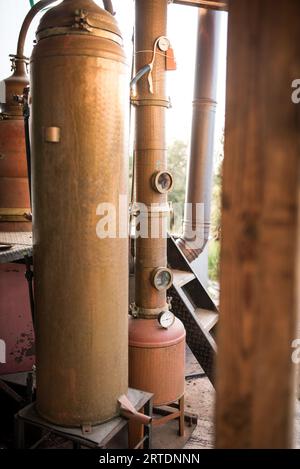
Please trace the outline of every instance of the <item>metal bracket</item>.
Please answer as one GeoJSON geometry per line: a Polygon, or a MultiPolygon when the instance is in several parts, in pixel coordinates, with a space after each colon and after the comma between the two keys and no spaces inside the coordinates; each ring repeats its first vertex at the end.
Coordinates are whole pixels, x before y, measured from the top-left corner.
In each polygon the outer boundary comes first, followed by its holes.
{"type": "Polygon", "coordinates": [[[92,429],[92,425],[90,424],[83,424],[81,427],[83,435],[87,434],[91,434],[93,430],[92,429]]]}
{"type": "Polygon", "coordinates": [[[78,29],[86,31],[91,31],[92,29],[90,25],[88,23],[88,11],[83,9],[79,9],[81,10],[75,10],[75,14],[74,23],[72,26],[73,29],[78,29]]]}
{"type": "Polygon", "coordinates": [[[27,73],[28,73],[29,62],[29,58],[28,58],[24,56],[22,57],[17,55],[11,54],[8,56],[10,57],[11,65],[11,71],[15,72],[16,70],[16,63],[17,61],[26,63],[25,64],[27,73]]]}

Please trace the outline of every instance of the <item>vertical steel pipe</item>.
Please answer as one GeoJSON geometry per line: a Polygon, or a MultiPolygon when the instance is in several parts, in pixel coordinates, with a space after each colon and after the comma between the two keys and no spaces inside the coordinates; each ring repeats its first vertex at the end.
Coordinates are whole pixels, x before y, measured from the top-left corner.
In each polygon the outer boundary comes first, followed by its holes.
{"type": "Polygon", "coordinates": [[[188,170],[183,228],[183,237],[177,241],[190,261],[196,259],[203,250],[208,240],[210,227],[211,196],[212,182],[215,118],[217,102],[217,71],[220,25],[220,12],[200,8],[199,13],[194,93],[191,145],[188,170]]]}

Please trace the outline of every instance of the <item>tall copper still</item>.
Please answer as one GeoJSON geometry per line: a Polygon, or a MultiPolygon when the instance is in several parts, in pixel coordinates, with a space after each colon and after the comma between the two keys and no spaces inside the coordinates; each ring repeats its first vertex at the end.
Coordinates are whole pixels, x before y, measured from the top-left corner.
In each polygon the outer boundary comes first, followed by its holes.
{"type": "Polygon", "coordinates": [[[31,231],[30,216],[30,202],[26,159],[24,127],[22,105],[16,101],[16,97],[23,95],[23,90],[28,84],[28,80],[25,67],[25,60],[16,56],[12,56],[12,66],[13,74],[5,80],[5,103],[0,104],[0,231],[31,231]]]}
{"type": "Polygon", "coordinates": [[[145,75],[137,82],[136,93],[132,101],[136,108],[135,149],[136,198],[139,221],[149,227],[146,237],[139,236],[136,240],[136,280],[135,303],[132,307],[132,315],[129,321],[129,385],[154,393],[154,404],[159,405],[170,403],[183,397],[184,389],[185,330],[181,322],[177,319],[165,330],[159,322],[161,315],[169,311],[170,303],[167,298],[167,289],[172,283],[172,273],[167,267],[167,222],[168,213],[167,194],[172,186],[172,176],[167,170],[167,150],[165,136],[165,116],[169,103],[166,93],[166,57],[164,51],[167,29],[167,8],[168,0],[136,0],[135,55],[135,67],[137,75],[153,60],[150,78],[145,75]],[[154,233],[154,228],[159,226],[160,230],[154,233]]]}
{"type": "Polygon", "coordinates": [[[99,218],[99,203],[109,203],[118,210],[119,194],[127,194],[126,131],[126,68],[121,35],[113,16],[100,8],[91,0],[64,0],[61,4],[48,11],[42,19],[37,31],[37,42],[30,61],[31,77],[33,230],[34,244],[37,356],[37,409],[44,418],[59,425],[77,426],[102,422],[118,414],[117,397],[127,392],[128,382],[127,358],[128,352],[127,319],[128,297],[128,242],[126,237],[102,238],[97,229],[99,218]]]}

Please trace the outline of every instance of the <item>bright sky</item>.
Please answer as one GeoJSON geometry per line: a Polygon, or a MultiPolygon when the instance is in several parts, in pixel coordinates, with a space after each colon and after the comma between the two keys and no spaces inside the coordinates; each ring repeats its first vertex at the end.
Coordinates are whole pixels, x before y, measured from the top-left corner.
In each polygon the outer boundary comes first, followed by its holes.
{"type": "MultiPolygon", "coordinates": [[[[168,11],[168,35],[174,49],[177,65],[177,71],[168,72],[168,94],[171,99],[173,109],[167,110],[167,140],[169,144],[176,139],[182,140],[189,144],[190,137],[194,76],[195,53],[196,49],[197,16],[197,9],[193,7],[171,4],[168,11]]],[[[29,0],[0,0],[0,16],[1,20],[0,39],[0,81],[10,75],[10,67],[8,55],[15,52],[18,34],[23,19],[29,8],[29,0]]],[[[225,93],[226,46],[227,26],[227,14],[221,11],[222,23],[219,68],[218,103],[216,125],[216,149],[217,152],[224,125],[225,93]]],[[[134,0],[112,0],[117,15],[117,19],[124,38],[124,44],[129,56],[132,50],[131,42],[134,22],[134,0]]],[[[26,43],[25,54],[30,55],[35,32],[39,19],[36,19],[30,29],[26,43]]],[[[0,87],[0,100],[3,101],[3,91],[0,87]]],[[[95,0],[96,4],[103,5],[101,0],[95,0]]]]}

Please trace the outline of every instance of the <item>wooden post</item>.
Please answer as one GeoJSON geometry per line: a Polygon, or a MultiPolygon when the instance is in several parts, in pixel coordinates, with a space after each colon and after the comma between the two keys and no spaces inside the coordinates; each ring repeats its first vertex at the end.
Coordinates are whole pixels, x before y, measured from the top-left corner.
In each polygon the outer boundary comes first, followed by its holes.
{"type": "MultiPolygon", "coordinates": [[[[297,258],[297,277],[296,279],[298,287],[300,284],[300,185],[299,183],[298,192],[298,246],[298,250],[296,260],[297,258]]],[[[300,289],[299,286],[296,293],[297,295],[297,333],[296,337],[299,341],[300,339],[300,289]]],[[[299,400],[300,400],[300,365],[298,362],[296,377],[297,378],[296,385],[296,395],[299,400]]]]}
{"type": "Polygon", "coordinates": [[[223,235],[221,265],[221,316],[218,339],[216,442],[217,448],[286,448],[291,446],[292,380],[291,342],[295,338],[296,288],[297,189],[299,182],[300,135],[300,105],[292,103],[292,81],[300,77],[300,26],[300,0],[229,0],[229,34],[223,206],[223,235]]]}

